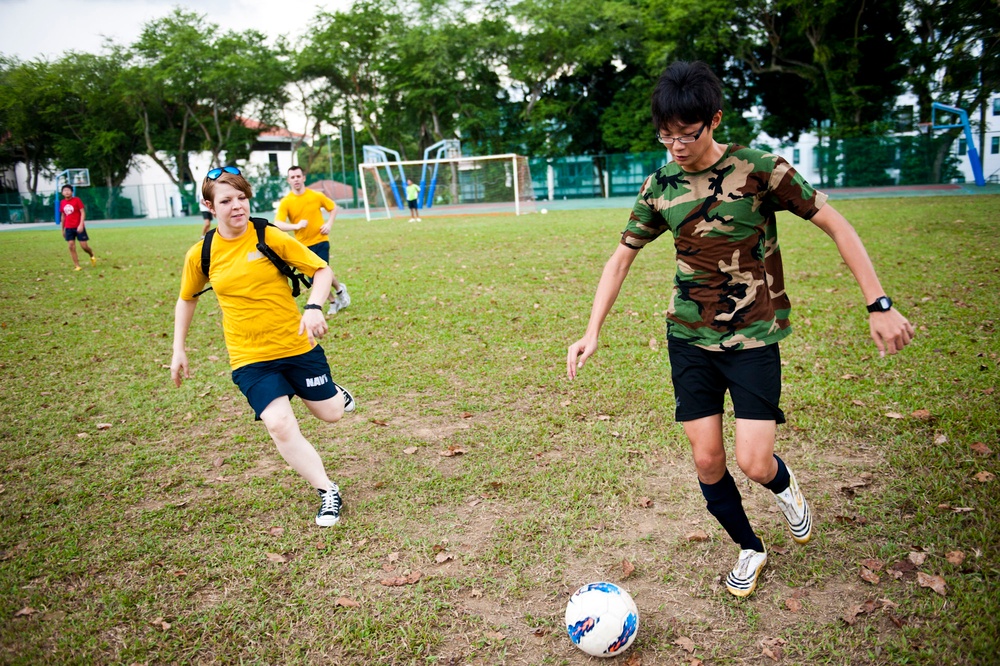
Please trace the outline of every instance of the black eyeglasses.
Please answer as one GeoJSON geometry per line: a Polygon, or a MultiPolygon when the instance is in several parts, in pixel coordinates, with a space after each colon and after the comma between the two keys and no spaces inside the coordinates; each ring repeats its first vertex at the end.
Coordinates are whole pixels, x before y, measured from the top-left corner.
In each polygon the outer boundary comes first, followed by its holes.
{"type": "Polygon", "coordinates": [[[659,142],[667,146],[671,145],[676,141],[683,144],[689,144],[697,141],[703,132],[708,123],[704,123],[696,133],[677,137],[665,137],[660,134],[660,132],[657,132],[656,137],[659,142]]]}
{"type": "Polygon", "coordinates": [[[206,179],[215,181],[224,173],[228,173],[234,175],[241,175],[241,171],[237,167],[231,166],[226,166],[218,168],[214,168],[208,171],[206,175],[206,179]]]}

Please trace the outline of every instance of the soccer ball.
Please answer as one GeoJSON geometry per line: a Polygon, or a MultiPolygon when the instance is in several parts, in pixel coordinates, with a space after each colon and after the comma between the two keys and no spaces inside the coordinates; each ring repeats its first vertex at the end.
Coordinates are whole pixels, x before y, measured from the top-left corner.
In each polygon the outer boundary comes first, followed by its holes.
{"type": "Polygon", "coordinates": [[[623,653],[633,642],[637,634],[639,620],[637,607],[628,592],[616,585],[608,582],[595,582],[583,586],[572,595],[567,605],[565,618],[568,634],[575,645],[589,655],[599,657],[612,657],[623,653]]]}
{"type": "Polygon", "coordinates": [[[543,208],[540,211],[541,214],[546,214],[548,213],[547,209],[543,208]]]}

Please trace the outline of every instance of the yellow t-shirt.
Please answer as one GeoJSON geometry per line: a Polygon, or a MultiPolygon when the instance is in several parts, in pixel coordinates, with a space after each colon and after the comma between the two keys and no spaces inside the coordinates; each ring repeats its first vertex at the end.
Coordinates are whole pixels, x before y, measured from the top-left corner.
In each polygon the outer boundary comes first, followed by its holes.
{"type": "MultiPolygon", "coordinates": [[[[289,282],[268,259],[256,249],[257,235],[252,223],[243,234],[236,239],[226,239],[216,232],[211,244],[210,280],[223,314],[223,328],[232,370],[252,363],[290,357],[308,352],[312,347],[306,334],[298,335],[301,315],[291,292],[289,282]]],[[[265,229],[265,243],[290,265],[311,277],[318,269],[327,266],[318,256],[296,240],[273,227],[265,229]]],[[[203,241],[199,241],[186,253],[181,280],[180,299],[192,300],[208,281],[201,271],[201,256],[203,241]]]]}
{"type": "Polygon", "coordinates": [[[301,195],[291,192],[282,199],[275,216],[275,220],[295,224],[303,220],[307,220],[307,227],[294,231],[296,239],[308,247],[329,239],[328,235],[320,233],[320,227],[325,223],[321,209],[332,212],[336,206],[335,202],[322,193],[306,188],[301,195]]]}

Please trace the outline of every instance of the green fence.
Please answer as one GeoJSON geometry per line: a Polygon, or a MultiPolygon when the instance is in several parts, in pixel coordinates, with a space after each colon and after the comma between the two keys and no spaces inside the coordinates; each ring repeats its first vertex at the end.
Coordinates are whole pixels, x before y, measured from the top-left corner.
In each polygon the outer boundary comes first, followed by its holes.
{"type": "MultiPolygon", "coordinates": [[[[858,139],[824,140],[805,154],[793,146],[754,146],[783,155],[817,188],[853,187],[873,187],[949,183],[962,180],[958,157],[950,151],[941,152],[942,143],[948,139],[919,136],[888,136],[858,139]]],[[[647,176],[668,161],[666,150],[654,152],[584,156],[570,156],[551,159],[533,158],[529,161],[536,198],[540,200],[603,197],[634,196],[647,176]]]]}
{"type": "MultiPolygon", "coordinates": [[[[175,190],[164,185],[148,185],[112,188],[100,187],[77,187],[76,194],[84,203],[87,220],[123,219],[164,216],[163,211],[178,210],[183,204],[179,201],[175,190]]],[[[0,223],[44,222],[53,223],[55,219],[55,203],[59,194],[54,191],[38,192],[34,197],[13,192],[0,192],[0,223]]]]}

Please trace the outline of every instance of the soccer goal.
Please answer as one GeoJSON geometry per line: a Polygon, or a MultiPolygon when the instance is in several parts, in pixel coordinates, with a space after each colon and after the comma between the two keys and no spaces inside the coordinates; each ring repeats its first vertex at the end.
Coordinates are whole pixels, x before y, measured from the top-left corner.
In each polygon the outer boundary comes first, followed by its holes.
{"type": "Polygon", "coordinates": [[[470,157],[455,156],[436,159],[390,162],[368,162],[358,165],[366,219],[389,219],[396,215],[408,215],[406,202],[398,199],[396,192],[405,192],[407,183],[398,181],[404,178],[420,186],[418,208],[420,216],[497,213],[513,213],[517,215],[534,212],[535,196],[527,157],[511,154],[470,157]]]}

